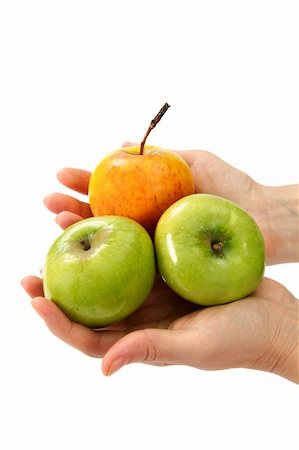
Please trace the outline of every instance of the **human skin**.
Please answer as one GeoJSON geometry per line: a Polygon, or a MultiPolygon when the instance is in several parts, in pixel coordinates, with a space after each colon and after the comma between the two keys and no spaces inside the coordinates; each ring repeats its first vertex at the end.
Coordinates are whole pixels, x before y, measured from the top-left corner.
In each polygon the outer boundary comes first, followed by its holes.
{"type": "MultiPolygon", "coordinates": [[[[105,375],[110,375],[126,364],[134,362],[143,362],[156,365],[181,364],[208,370],[242,367],[275,373],[299,384],[299,302],[282,284],[265,278],[255,292],[245,299],[225,305],[202,308],[185,301],[172,292],[158,276],[150,296],[136,312],[120,323],[99,331],[94,331],[69,320],[55,304],[43,296],[42,283],[40,277],[30,276],[22,280],[22,285],[32,299],[32,305],[45,322],[52,333],[70,345],[91,356],[102,358],[102,370],[105,375]]],[[[298,261],[298,186],[269,187],[261,185],[245,174],[226,163],[210,152],[198,150],[178,152],[191,167],[197,192],[211,193],[228,199],[236,203],[252,215],[261,229],[265,240],[267,265],[298,261]]],[[[91,215],[89,205],[70,196],[54,193],[45,198],[45,203],[48,209],[56,214],[56,221],[62,228],[91,215]]],[[[69,168],[60,170],[58,178],[63,185],[82,194],[87,194],[90,172],[69,168]]]]}

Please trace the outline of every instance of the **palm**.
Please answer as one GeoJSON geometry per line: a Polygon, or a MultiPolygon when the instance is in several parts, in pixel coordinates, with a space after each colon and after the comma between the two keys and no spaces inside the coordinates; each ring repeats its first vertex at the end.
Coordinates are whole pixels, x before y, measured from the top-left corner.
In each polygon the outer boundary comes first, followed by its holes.
{"type": "Polygon", "coordinates": [[[189,314],[179,318],[171,325],[171,330],[179,330],[191,333],[194,343],[200,343],[196,354],[201,356],[197,362],[197,366],[206,369],[219,369],[233,367],[246,367],[253,359],[267,351],[267,346],[272,340],[279,323],[270,323],[269,317],[281,317],[294,299],[287,289],[275,281],[265,278],[257,290],[250,296],[240,301],[236,301],[229,304],[210,307],[189,314]]]}
{"type": "MultiPolygon", "coordinates": [[[[143,306],[122,325],[127,334],[134,330],[155,328],[166,329],[168,333],[178,336],[180,342],[184,342],[186,354],[190,352],[197,357],[184,361],[196,367],[210,370],[237,367],[250,367],[253,361],[257,362],[262,370],[264,363],[264,355],[268,352],[269,343],[274,341],[282,317],[286,314],[288,309],[296,307],[296,301],[287,289],[275,281],[265,278],[257,290],[250,296],[245,299],[228,304],[202,308],[197,305],[191,304],[181,299],[159,282],[143,306]]],[[[168,358],[153,362],[159,365],[169,363],[168,358]]],[[[130,340],[125,344],[130,346],[130,340]]]]}
{"type": "Polygon", "coordinates": [[[161,279],[157,278],[154,288],[148,298],[139,309],[116,327],[123,330],[127,333],[138,329],[153,328],[167,329],[171,331],[177,331],[192,335],[192,341],[200,343],[199,353],[203,354],[205,350],[208,359],[204,364],[205,368],[217,368],[232,367],[233,359],[237,357],[235,364],[240,365],[240,347],[244,352],[243,357],[249,360],[250,353],[257,353],[256,342],[260,344],[260,352],[263,352],[263,344],[269,340],[269,333],[275,324],[270,327],[268,319],[274,309],[282,311],[292,303],[293,297],[283,286],[273,280],[265,279],[254,293],[245,299],[228,304],[209,307],[201,307],[184,300],[169,289],[161,279]]]}
{"type": "Polygon", "coordinates": [[[199,311],[199,306],[186,301],[173,292],[164,282],[161,277],[157,275],[152,291],[141,307],[127,318],[115,326],[109,328],[111,329],[115,328],[130,331],[147,328],[159,328],[163,329],[167,328],[179,318],[194,311],[199,311]]]}
{"type": "MultiPolygon", "coordinates": [[[[125,320],[115,325],[96,331],[70,321],[54,303],[44,298],[41,279],[34,277],[27,277],[23,282],[23,286],[31,297],[37,297],[38,303],[36,309],[44,318],[47,325],[52,333],[70,345],[91,356],[102,357],[117,343],[130,336],[137,330],[164,330],[183,343],[186,353],[186,364],[205,369],[222,369],[232,367],[246,367],[266,352],[268,343],[274,338],[279,323],[269,322],[269,317],[277,317],[279,321],[294,302],[294,298],[281,284],[265,278],[255,293],[245,299],[228,304],[204,308],[199,307],[180,298],[168,288],[162,280],[158,277],[150,295],[139,309],[125,320]],[[191,359],[187,357],[191,348],[191,359]]],[[[168,359],[152,362],[159,365],[169,363],[168,359]]],[[[126,343],[126,348],[130,347],[131,343],[126,343]]]]}
{"type": "MultiPolygon", "coordinates": [[[[186,301],[173,292],[164,282],[161,277],[157,275],[152,291],[142,305],[133,313],[128,317],[120,322],[109,327],[106,327],[105,330],[131,331],[146,328],[168,328],[178,318],[191,312],[199,310],[199,306],[186,301]]],[[[42,281],[39,277],[31,276],[25,279],[25,289],[32,298],[40,297],[44,296],[42,281]]],[[[53,312],[58,313],[58,309],[55,305],[51,305],[53,312]]],[[[59,310],[60,316],[62,314],[59,310]]]]}

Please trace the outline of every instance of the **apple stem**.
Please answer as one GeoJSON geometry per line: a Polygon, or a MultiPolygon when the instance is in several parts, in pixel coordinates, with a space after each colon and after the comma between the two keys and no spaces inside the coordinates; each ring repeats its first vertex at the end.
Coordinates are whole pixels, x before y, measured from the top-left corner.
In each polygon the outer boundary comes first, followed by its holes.
{"type": "Polygon", "coordinates": [[[151,131],[157,124],[159,122],[170,106],[168,103],[165,103],[156,116],[152,120],[148,129],[140,145],[140,155],[142,155],[143,154],[145,142],[148,136],[151,131]]]}

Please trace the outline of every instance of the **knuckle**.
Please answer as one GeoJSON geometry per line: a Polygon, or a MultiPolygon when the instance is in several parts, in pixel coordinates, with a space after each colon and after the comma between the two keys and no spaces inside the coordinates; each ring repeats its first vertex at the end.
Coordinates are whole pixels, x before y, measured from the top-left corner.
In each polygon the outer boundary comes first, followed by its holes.
{"type": "Polygon", "coordinates": [[[143,352],[144,361],[152,362],[157,360],[158,353],[157,350],[156,346],[147,330],[142,330],[143,336],[143,340],[142,338],[143,345],[142,354],[143,352]]]}

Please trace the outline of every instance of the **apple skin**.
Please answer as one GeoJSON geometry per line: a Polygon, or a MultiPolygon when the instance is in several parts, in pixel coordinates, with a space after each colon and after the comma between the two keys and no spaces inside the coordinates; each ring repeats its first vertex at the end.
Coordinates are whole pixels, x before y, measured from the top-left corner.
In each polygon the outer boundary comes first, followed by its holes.
{"type": "Polygon", "coordinates": [[[136,222],[128,218],[113,216],[102,216],[104,217],[91,218],[80,221],[66,229],[56,240],[51,247],[47,255],[43,272],[43,283],[45,296],[55,302],[65,313],[70,319],[92,328],[104,327],[124,319],[141,305],[151,291],[156,273],[154,247],[151,239],[146,231],[136,222]]]}
{"type": "Polygon", "coordinates": [[[155,234],[155,245],[158,268],[161,275],[169,286],[178,294],[185,299],[200,305],[208,306],[227,303],[247,296],[255,290],[263,277],[265,264],[265,250],[263,236],[253,218],[242,209],[230,201],[213,195],[203,194],[193,194],[178,201],[165,211],[158,223],[155,234]]]}
{"type": "Polygon", "coordinates": [[[143,154],[139,155],[140,145],[130,147],[112,151],[102,159],[91,175],[89,186],[89,199],[92,212],[94,216],[110,214],[129,217],[137,221],[153,236],[157,222],[162,213],[173,203],[183,197],[194,193],[194,184],[191,170],[185,161],[176,153],[155,146],[145,145],[143,154]]]}

